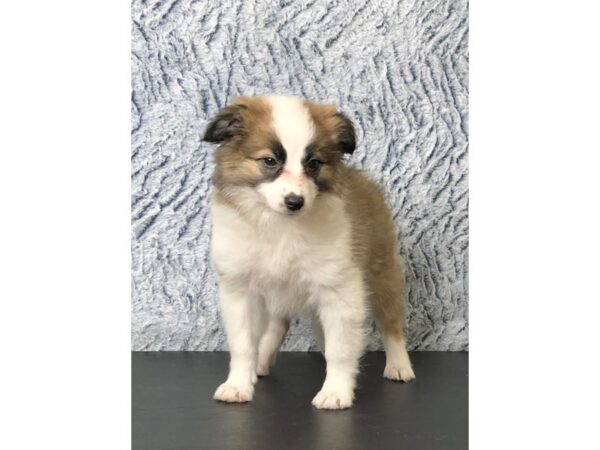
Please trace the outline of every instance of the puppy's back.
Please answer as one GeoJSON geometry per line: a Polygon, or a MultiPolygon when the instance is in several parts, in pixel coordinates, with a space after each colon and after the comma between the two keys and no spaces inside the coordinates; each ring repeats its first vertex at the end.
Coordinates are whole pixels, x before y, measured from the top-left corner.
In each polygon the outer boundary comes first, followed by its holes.
{"type": "Polygon", "coordinates": [[[370,272],[378,272],[392,265],[397,264],[397,256],[396,247],[397,236],[393,223],[390,209],[379,186],[362,171],[351,168],[347,168],[342,196],[346,211],[351,221],[352,227],[352,237],[353,253],[363,270],[370,272]]]}

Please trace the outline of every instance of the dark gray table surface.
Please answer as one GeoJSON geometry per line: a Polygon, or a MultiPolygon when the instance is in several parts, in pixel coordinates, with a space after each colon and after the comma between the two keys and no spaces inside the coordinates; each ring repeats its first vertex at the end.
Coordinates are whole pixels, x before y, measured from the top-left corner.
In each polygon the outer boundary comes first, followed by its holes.
{"type": "Polygon", "coordinates": [[[260,449],[409,449],[468,449],[468,354],[461,352],[414,352],[411,356],[417,379],[409,384],[389,381],[381,377],[386,359],[381,352],[368,353],[363,357],[354,407],[342,411],[323,411],[315,409],[310,402],[319,389],[324,379],[325,362],[320,353],[281,352],[270,376],[259,380],[256,386],[254,401],[246,404],[222,404],[211,399],[216,387],[225,380],[228,366],[228,354],[223,352],[132,352],[132,433],[133,449],[260,449]]]}

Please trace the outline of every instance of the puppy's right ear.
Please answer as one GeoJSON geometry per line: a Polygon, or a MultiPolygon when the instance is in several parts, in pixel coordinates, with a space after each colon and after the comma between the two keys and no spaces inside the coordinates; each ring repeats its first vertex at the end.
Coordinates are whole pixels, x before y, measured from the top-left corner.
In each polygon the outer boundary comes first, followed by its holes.
{"type": "Polygon", "coordinates": [[[242,112],[248,106],[241,104],[235,104],[223,108],[211,122],[207,126],[203,139],[205,141],[213,143],[219,143],[227,140],[244,132],[244,122],[242,112]]]}

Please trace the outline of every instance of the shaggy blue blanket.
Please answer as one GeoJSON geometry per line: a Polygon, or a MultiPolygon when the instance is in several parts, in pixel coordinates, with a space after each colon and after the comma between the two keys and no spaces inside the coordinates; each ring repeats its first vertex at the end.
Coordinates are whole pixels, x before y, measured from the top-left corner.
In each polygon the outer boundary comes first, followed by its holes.
{"type": "MultiPolygon", "coordinates": [[[[227,348],[219,317],[215,277],[208,262],[211,221],[208,207],[213,146],[200,141],[207,121],[234,96],[272,93],[300,95],[315,101],[334,103],[352,119],[357,127],[358,147],[350,162],[367,170],[385,187],[399,233],[400,251],[406,262],[406,276],[409,289],[408,322],[408,348],[420,350],[464,350],[468,348],[468,14],[467,1],[335,0],[268,1],[258,0],[200,1],[186,0],[133,1],[132,12],[132,335],[133,350],[221,350],[227,348]]],[[[286,350],[314,350],[309,321],[302,317],[294,323],[283,345],[286,350]]],[[[378,333],[372,328],[369,349],[381,348],[378,333]]]]}

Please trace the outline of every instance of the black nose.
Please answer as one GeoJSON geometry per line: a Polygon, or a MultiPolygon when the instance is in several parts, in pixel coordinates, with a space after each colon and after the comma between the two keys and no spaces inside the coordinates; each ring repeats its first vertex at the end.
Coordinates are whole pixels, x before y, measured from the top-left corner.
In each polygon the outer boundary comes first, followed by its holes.
{"type": "Polygon", "coordinates": [[[303,207],[304,203],[304,197],[293,194],[287,194],[289,195],[285,196],[284,201],[287,207],[290,211],[297,211],[299,210],[303,207]]]}

